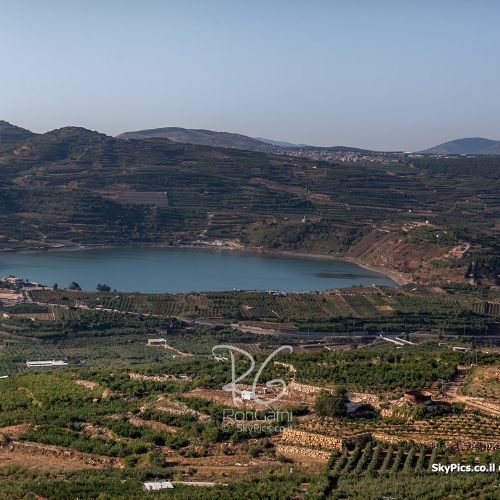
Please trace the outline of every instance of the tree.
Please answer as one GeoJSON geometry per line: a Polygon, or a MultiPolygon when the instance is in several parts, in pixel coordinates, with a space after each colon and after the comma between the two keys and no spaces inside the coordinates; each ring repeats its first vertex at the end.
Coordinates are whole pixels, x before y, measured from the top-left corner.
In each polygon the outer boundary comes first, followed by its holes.
{"type": "Polygon", "coordinates": [[[54,289],[52,290],[58,290],[58,284],[56,283],[54,283],[52,288],[54,289]]]}
{"type": "Polygon", "coordinates": [[[345,401],[343,397],[335,396],[331,394],[325,390],[321,390],[318,394],[315,402],[314,409],[317,415],[322,418],[328,417],[339,418],[345,416],[347,411],[345,401]]]}
{"type": "Polygon", "coordinates": [[[105,284],[101,284],[99,283],[96,288],[97,291],[100,292],[107,292],[111,291],[111,287],[105,284]]]}
{"type": "Polygon", "coordinates": [[[81,290],[81,289],[80,285],[76,282],[73,281],[69,284],[68,289],[71,290],[81,290]]]}
{"type": "Polygon", "coordinates": [[[261,450],[257,447],[256,447],[253,446],[248,449],[248,454],[250,458],[256,458],[260,456],[261,450]]]}
{"type": "Polygon", "coordinates": [[[139,457],[135,455],[132,455],[125,457],[124,462],[125,465],[130,468],[134,468],[137,465],[139,461],[139,457]]]}
{"type": "Polygon", "coordinates": [[[346,387],[343,385],[340,384],[333,386],[330,391],[332,395],[339,397],[345,398],[346,397],[348,392],[346,387]]]}
{"type": "Polygon", "coordinates": [[[156,451],[152,451],[149,455],[149,462],[152,466],[157,467],[163,467],[165,464],[165,460],[166,456],[164,453],[154,450],[156,451]]]}

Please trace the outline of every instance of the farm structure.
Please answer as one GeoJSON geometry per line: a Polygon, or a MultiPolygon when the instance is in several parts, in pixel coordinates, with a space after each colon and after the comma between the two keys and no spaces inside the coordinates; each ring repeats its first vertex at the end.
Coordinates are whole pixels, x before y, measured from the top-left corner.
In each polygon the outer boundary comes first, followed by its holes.
{"type": "Polygon", "coordinates": [[[174,488],[173,484],[169,481],[155,481],[153,482],[147,482],[143,483],[146,490],[149,491],[156,491],[166,489],[172,489],[174,488]]]}
{"type": "Polygon", "coordinates": [[[249,401],[255,398],[254,394],[251,391],[243,390],[241,394],[241,399],[244,401],[249,401]]]}
{"type": "Polygon", "coordinates": [[[430,393],[418,391],[419,390],[411,390],[404,393],[404,399],[408,402],[414,405],[420,405],[425,403],[431,401],[432,397],[430,393]]]}
{"type": "Polygon", "coordinates": [[[458,352],[471,352],[472,350],[472,349],[465,347],[452,347],[453,351],[458,352]]]}
{"type": "Polygon", "coordinates": [[[29,368],[42,367],[66,366],[68,363],[64,361],[60,360],[49,360],[47,361],[26,361],[26,364],[29,368]]]}
{"type": "Polygon", "coordinates": [[[163,338],[158,338],[156,339],[148,339],[148,341],[147,345],[151,347],[162,347],[166,345],[166,340],[163,338]]]}

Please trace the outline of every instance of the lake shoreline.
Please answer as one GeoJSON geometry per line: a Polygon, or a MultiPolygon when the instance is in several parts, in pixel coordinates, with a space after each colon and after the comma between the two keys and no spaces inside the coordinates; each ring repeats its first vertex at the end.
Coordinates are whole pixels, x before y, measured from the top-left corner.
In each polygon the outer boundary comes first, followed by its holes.
{"type": "Polygon", "coordinates": [[[176,249],[180,248],[199,249],[205,250],[210,249],[241,252],[266,255],[293,257],[301,257],[311,259],[334,260],[348,262],[370,271],[378,273],[392,280],[397,286],[401,286],[410,282],[400,273],[394,270],[369,265],[363,262],[358,259],[336,255],[317,254],[291,251],[289,250],[277,250],[267,249],[260,247],[246,247],[239,245],[226,245],[222,246],[197,244],[183,244],[175,245],[162,243],[154,244],[141,243],[139,244],[130,243],[132,244],[108,244],[68,245],[12,249],[4,249],[0,250],[0,256],[3,254],[25,254],[55,252],[69,252],[106,249],[149,248],[169,248],[176,249]]]}

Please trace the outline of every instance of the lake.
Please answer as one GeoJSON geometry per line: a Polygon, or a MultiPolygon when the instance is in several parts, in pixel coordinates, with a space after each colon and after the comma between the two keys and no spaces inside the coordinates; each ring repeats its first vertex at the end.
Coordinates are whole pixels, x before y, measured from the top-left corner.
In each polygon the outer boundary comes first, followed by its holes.
{"type": "Polygon", "coordinates": [[[109,285],[113,289],[125,292],[175,293],[197,291],[250,290],[319,291],[357,285],[381,285],[396,286],[392,280],[382,274],[367,270],[355,264],[338,259],[326,259],[298,256],[262,254],[220,249],[164,248],[136,248],[97,249],[77,251],[56,251],[36,253],[0,254],[0,277],[13,275],[52,286],[55,282],[62,288],[67,288],[70,282],[75,281],[85,290],[95,290],[97,283],[109,285]]]}

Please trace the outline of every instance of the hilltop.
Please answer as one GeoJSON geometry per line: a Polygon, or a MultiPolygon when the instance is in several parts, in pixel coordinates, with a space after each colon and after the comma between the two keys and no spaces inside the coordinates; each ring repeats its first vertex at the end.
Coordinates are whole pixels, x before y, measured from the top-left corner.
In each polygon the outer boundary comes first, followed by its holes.
{"type": "Polygon", "coordinates": [[[188,129],[177,127],[162,128],[143,130],[131,132],[125,132],[115,137],[119,139],[137,139],[164,138],[179,143],[238,149],[249,151],[263,152],[273,154],[291,154],[295,156],[298,149],[302,150],[304,157],[309,157],[308,153],[313,154],[316,152],[329,153],[342,153],[351,152],[365,154],[372,154],[376,152],[364,149],[345,146],[322,147],[312,146],[304,144],[295,144],[260,138],[253,138],[240,134],[225,132],[219,132],[201,129],[188,129]]]}
{"type": "Polygon", "coordinates": [[[256,137],[255,139],[274,146],[288,148],[305,148],[314,147],[306,144],[297,144],[291,143],[284,141],[277,141],[260,137],[256,137]]]}
{"type": "Polygon", "coordinates": [[[496,155],[500,154],[500,141],[498,141],[477,137],[479,138],[468,138],[458,139],[447,142],[426,150],[420,151],[423,154],[449,154],[453,155],[460,154],[475,154],[496,155]]]}
{"type": "Polygon", "coordinates": [[[252,138],[244,135],[226,132],[218,132],[201,129],[188,129],[177,127],[167,127],[161,128],[128,132],[118,135],[117,138],[126,139],[165,138],[178,143],[183,143],[218,147],[231,148],[253,151],[273,152],[275,148],[265,142],[258,140],[252,138]]]}
{"type": "Polygon", "coordinates": [[[35,136],[36,134],[28,130],[11,124],[4,120],[0,120],[0,146],[8,144],[16,143],[35,136]]]}

